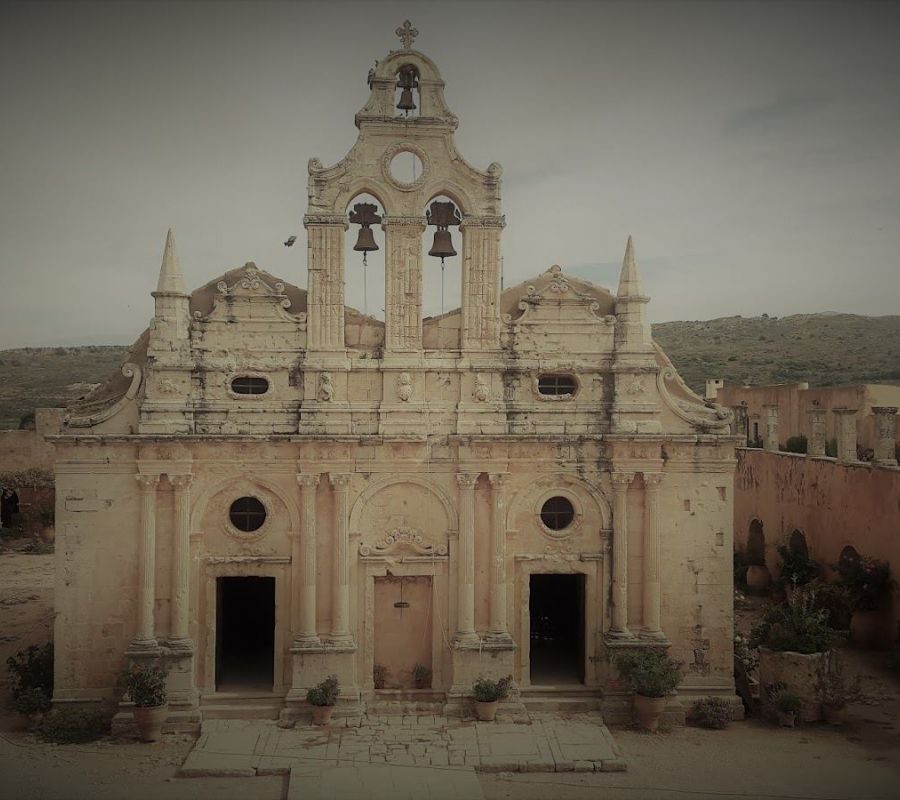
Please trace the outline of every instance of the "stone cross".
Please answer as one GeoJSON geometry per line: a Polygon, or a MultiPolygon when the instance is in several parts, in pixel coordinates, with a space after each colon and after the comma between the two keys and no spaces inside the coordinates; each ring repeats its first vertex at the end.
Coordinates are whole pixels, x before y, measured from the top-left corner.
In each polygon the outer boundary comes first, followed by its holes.
{"type": "Polygon", "coordinates": [[[413,41],[419,34],[418,30],[413,27],[407,18],[402,25],[396,29],[395,34],[400,38],[404,50],[408,50],[411,49],[413,41]]]}

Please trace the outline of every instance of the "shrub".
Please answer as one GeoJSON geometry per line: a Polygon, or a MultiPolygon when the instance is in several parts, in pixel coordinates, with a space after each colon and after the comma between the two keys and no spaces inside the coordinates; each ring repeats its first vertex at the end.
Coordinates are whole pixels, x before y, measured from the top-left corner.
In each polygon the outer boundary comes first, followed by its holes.
{"type": "Polygon", "coordinates": [[[306,699],[309,704],[315,706],[335,706],[339,695],[339,684],[337,676],[333,674],[321,682],[307,691],[306,699]]]}
{"type": "Polygon", "coordinates": [[[431,673],[428,667],[420,663],[416,663],[411,670],[412,677],[415,683],[419,684],[424,683],[427,681],[431,673]]]}
{"type": "Polygon", "coordinates": [[[801,434],[801,435],[788,437],[783,450],[787,452],[805,454],[808,452],[808,444],[807,437],[801,434]]]}
{"type": "MultiPolygon", "coordinates": [[[[37,701],[36,691],[42,693],[48,704],[53,692],[53,645],[49,642],[43,645],[33,645],[7,658],[7,667],[11,677],[10,690],[14,704],[19,711],[17,703],[21,695],[29,695],[31,699],[22,703],[33,703],[37,701]]],[[[27,710],[20,713],[34,713],[27,710]]]]}
{"type": "Polygon", "coordinates": [[[833,567],[838,571],[840,584],[848,590],[851,609],[865,611],[876,610],[882,607],[888,599],[893,583],[888,563],[864,556],[843,559],[833,567]]]}
{"type": "Polygon", "coordinates": [[[100,709],[72,708],[57,708],[45,717],[37,731],[39,737],[46,741],[60,744],[73,743],[82,743],[94,741],[109,733],[111,720],[111,716],[106,710],[100,709]]]}
{"type": "Polygon", "coordinates": [[[481,678],[473,684],[473,693],[474,699],[478,702],[492,702],[506,699],[509,693],[510,687],[512,683],[512,676],[510,675],[496,681],[486,678],[481,678]]]}
{"type": "Polygon", "coordinates": [[[145,666],[133,665],[130,670],[126,670],[123,674],[123,680],[126,692],[136,706],[142,708],[158,707],[165,704],[167,699],[166,680],[167,674],[165,670],[154,666],[145,666]]]}
{"type": "Polygon", "coordinates": [[[849,629],[851,610],[849,592],[846,587],[838,583],[831,583],[816,579],[802,587],[801,591],[811,592],[813,596],[813,604],[815,608],[826,610],[828,626],[837,631],[845,631],[849,629]]]}
{"type": "Polygon", "coordinates": [[[15,710],[21,714],[28,715],[44,713],[50,710],[52,704],[50,698],[44,690],[39,688],[30,688],[19,692],[13,699],[12,705],[15,710]]]}
{"type": "Polygon", "coordinates": [[[796,592],[787,603],[774,606],[768,609],[762,621],[752,629],[749,645],[754,648],[764,646],[774,651],[785,652],[796,652],[805,654],[827,652],[834,644],[836,634],[828,627],[826,610],[816,607],[816,593],[811,591],[796,592]]]}
{"type": "Polygon", "coordinates": [[[674,660],[662,649],[643,649],[624,652],[616,658],[615,663],[622,677],[634,693],[647,697],[663,697],[671,693],[681,681],[680,664],[674,660]]]}
{"type": "Polygon", "coordinates": [[[713,729],[725,729],[731,721],[731,708],[729,703],[721,697],[707,697],[699,700],[694,704],[692,711],[692,719],[701,727],[713,729]]]}
{"type": "Polygon", "coordinates": [[[775,547],[782,560],[781,582],[789,582],[795,586],[803,585],[819,577],[819,564],[798,548],[793,548],[785,543],[780,543],[775,547]]]}

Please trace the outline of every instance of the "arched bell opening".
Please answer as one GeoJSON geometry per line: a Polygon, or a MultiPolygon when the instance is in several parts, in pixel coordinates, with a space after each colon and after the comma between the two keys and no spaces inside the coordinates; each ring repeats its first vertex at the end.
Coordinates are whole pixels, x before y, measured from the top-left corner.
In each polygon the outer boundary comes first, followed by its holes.
{"type": "Polygon", "coordinates": [[[462,233],[459,227],[462,220],[462,212],[458,203],[448,195],[440,194],[431,198],[424,211],[426,222],[422,245],[423,261],[422,279],[423,293],[423,317],[434,317],[439,316],[460,306],[462,279],[462,254],[463,250],[462,233]]]}
{"type": "Polygon", "coordinates": [[[385,242],[381,222],[385,214],[383,204],[370,193],[362,193],[355,196],[348,204],[346,211],[349,225],[345,235],[345,304],[360,311],[365,315],[383,321],[385,317],[385,297],[384,292],[385,278],[385,242]]]}
{"type": "Polygon", "coordinates": [[[414,65],[408,63],[401,66],[396,75],[397,80],[394,99],[395,115],[409,119],[416,118],[421,114],[420,76],[418,68],[414,65]]]}

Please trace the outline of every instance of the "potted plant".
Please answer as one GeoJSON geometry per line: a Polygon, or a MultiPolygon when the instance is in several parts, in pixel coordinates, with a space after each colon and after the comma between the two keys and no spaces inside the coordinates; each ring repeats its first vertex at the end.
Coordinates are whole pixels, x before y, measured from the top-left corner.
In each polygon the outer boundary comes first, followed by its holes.
{"type": "Polygon", "coordinates": [[[884,612],[887,608],[893,583],[888,563],[873,558],[859,556],[851,558],[843,558],[835,567],[839,575],[839,581],[848,591],[852,615],[850,621],[851,638],[856,642],[866,647],[878,648],[890,644],[891,638],[889,628],[890,622],[884,612]]]}
{"type": "Polygon", "coordinates": [[[418,689],[426,689],[431,676],[431,672],[429,668],[420,663],[416,663],[412,668],[411,672],[415,688],[418,689]]]}
{"type": "Polygon", "coordinates": [[[123,677],[126,691],[134,705],[133,714],[142,742],[155,742],[161,739],[163,725],[168,713],[166,682],[167,674],[165,670],[155,666],[133,664],[131,669],[124,672],[123,677]]]}
{"type": "Polygon", "coordinates": [[[377,690],[381,690],[385,688],[387,669],[384,665],[378,664],[373,665],[373,678],[374,688],[377,690]]]}
{"type": "Polygon", "coordinates": [[[307,691],[306,701],[312,706],[312,718],[313,724],[323,726],[329,724],[339,695],[339,685],[337,676],[333,674],[307,691]]]}
{"type": "Polygon", "coordinates": [[[473,684],[473,694],[475,702],[476,714],[479,721],[494,721],[499,702],[507,698],[512,682],[512,676],[510,675],[496,681],[486,678],[481,678],[473,684]]]}
{"type": "Polygon", "coordinates": [[[773,699],[779,723],[783,727],[794,727],[798,716],[801,712],[802,702],[799,696],[786,688],[776,694],[773,699]]]}
{"type": "Polygon", "coordinates": [[[627,651],[619,655],[615,662],[619,673],[634,693],[634,707],[640,727],[648,731],[655,731],[658,727],[659,720],[666,706],[668,695],[674,691],[681,679],[680,664],[671,658],[664,649],[654,648],[627,651]]]}
{"type": "Polygon", "coordinates": [[[787,603],[770,607],[762,620],[751,632],[750,647],[759,648],[759,683],[764,690],[780,682],[795,687],[802,704],[801,721],[815,721],[821,718],[821,708],[813,688],[817,667],[834,645],[836,635],[827,625],[828,611],[818,607],[814,589],[803,589],[794,593],[787,603]]]}
{"type": "Polygon", "coordinates": [[[822,707],[822,716],[828,724],[838,725],[844,723],[845,709],[849,703],[859,701],[862,697],[861,684],[859,676],[848,678],[844,671],[844,664],[838,653],[833,651],[819,666],[816,673],[815,690],[822,707]]]}

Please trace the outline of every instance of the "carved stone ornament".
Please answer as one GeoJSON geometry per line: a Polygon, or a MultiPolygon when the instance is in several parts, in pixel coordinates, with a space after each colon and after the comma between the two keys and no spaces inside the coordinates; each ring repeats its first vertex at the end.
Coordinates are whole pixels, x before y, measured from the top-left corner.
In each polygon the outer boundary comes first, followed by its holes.
{"type": "Polygon", "coordinates": [[[485,402],[489,399],[490,391],[489,386],[484,376],[480,375],[476,375],[473,393],[474,400],[478,402],[485,402]]]}
{"type": "Polygon", "coordinates": [[[381,159],[381,169],[383,177],[392,185],[402,191],[414,191],[423,186],[430,172],[430,159],[425,150],[416,143],[409,141],[401,141],[393,144],[386,149],[381,159]],[[418,157],[422,165],[422,172],[414,181],[408,182],[398,180],[391,171],[391,163],[397,155],[406,152],[411,153],[418,157]]]}
{"type": "Polygon", "coordinates": [[[388,555],[402,549],[412,550],[415,554],[423,556],[446,556],[448,551],[446,545],[435,545],[425,540],[420,531],[409,527],[400,527],[392,530],[381,540],[372,545],[360,544],[358,553],[363,557],[375,555],[388,555]]]}
{"type": "Polygon", "coordinates": [[[412,380],[409,372],[402,372],[398,375],[397,382],[397,397],[403,402],[407,402],[411,399],[413,392],[412,380]]]}
{"type": "Polygon", "coordinates": [[[332,375],[328,372],[323,372],[319,375],[318,396],[319,401],[324,402],[329,402],[333,399],[335,390],[332,380],[332,375]]]}
{"type": "Polygon", "coordinates": [[[722,406],[710,403],[706,404],[686,386],[671,363],[667,358],[667,365],[658,372],[657,384],[661,398],[676,415],[696,428],[703,430],[728,432],[734,419],[733,413],[722,406]],[[668,385],[673,384],[676,390],[688,397],[674,397],[668,385]]]}

